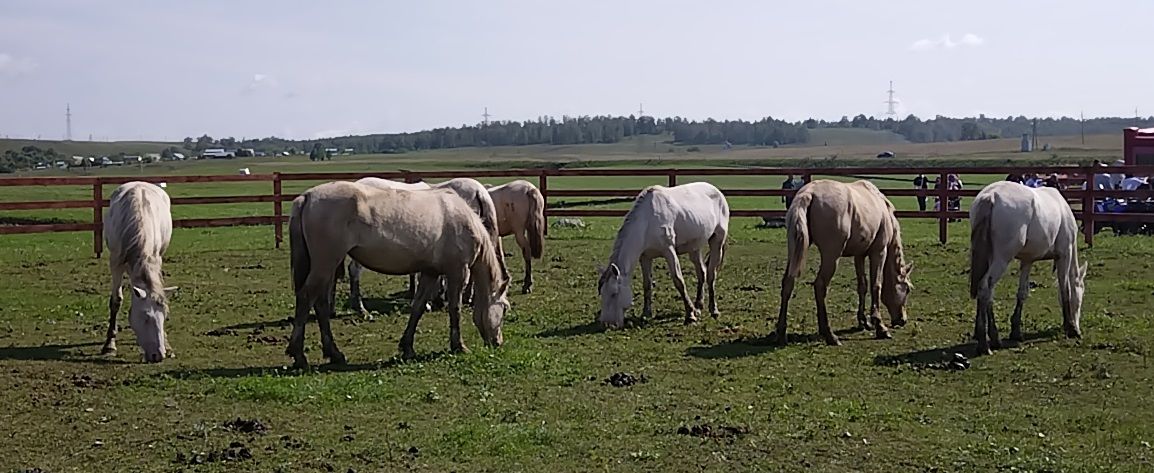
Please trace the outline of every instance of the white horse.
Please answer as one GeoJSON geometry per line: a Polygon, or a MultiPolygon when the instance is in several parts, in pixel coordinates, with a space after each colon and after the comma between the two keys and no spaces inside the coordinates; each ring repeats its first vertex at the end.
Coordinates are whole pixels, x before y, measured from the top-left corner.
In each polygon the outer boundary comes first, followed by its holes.
{"type": "Polygon", "coordinates": [[[713,185],[701,181],[673,187],[649,186],[638,195],[617,234],[607,269],[600,271],[598,289],[601,300],[600,323],[612,327],[621,327],[624,323],[624,310],[632,305],[631,279],[634,266],[640,260],[643,279],[644,304],[642,317],[652,316],[652,260],[658,256],[666,259],[671,277],[684,305],[686,325],[695,322],[703,306],[703,286],[708,282],[711,315],[715,318],[719,315],[715,294],[716,273],[722,262],[729,224],[729,206],[723,194],[713,185]],[[689,253],[698,281],[695,301],[691,302],[687,295],[678,255],[689,253]],[[708,243],[710,250],[708,262],[703,259],[701,247],[708,243]]]}
{"type": "Polygon", "coordinates": [[[993,308],[994,288],[1014,258],[1020,261],[1020,278],[1015,309],[1011,319],[1011,340],[1022,341],[1021,320],[1023,305],[1029,294],[1029,276],[1033,262],[1053,259],[1065,333],[1068,338],[1081,338],[1080,320],[1086,265],[1079,265],[1077,246],[1078,227],[1072,209],[1058,190],[1049,187],[1033,188],[1009,181],[999,181],[985,187],[975,199],[970,210],[971,238],[970,293],[977,301],[974,335],[981,353],[990,353],[990,347],[1000,347],[993,308]]]}
{"type": "MultiPolygon", "coordinates": [[[[373,177],[361,178],[357,183],[368,185],[375,188],[414,191],[437,189],[447,189],[452,191],[464,200],[483,221],[496,249],[503,277],[507,279],[508,275],[496,221],[498,217],[493,202],[485,186],[471,178],[457,178],[431,185],[423,182],[413,183],[404,183],[373,177]]],[[[360,292],[360,281],[361,265],[353,258],[348,264],[348,271],[350,283],[350,293],[349,302],[353,309],[363,314],[367,314],[360,292]]],[[[415,274],[410,274],[409,295],[415,294],[417,284],[415,274]]],[[[465,291],[467,303],[471,300],[469,296],[472,292],[471,280],[467,280],[465,291]]],[[[443,290],[444,280],[439,278],[437,283],[443,290]]],[[[434,297],[439,298],[443,295],[439,292],[434,297]]]]}
{"type": "Polygon", "coordinates": [[[399,345],[404,358],[414,357],[413,339],[427,299],[432,295],[437,277],[445,277],[449,293],[450,349],[456,352],[468,351],[461,336],[459,311],[466,278],[471,274],[475,284],[473,320],[487,345],[502,345],[502,320],[509,307],[506,297],[508,281],[502,277],[496,253],[485,223],[458,196],[446,191],[411,192],[377,188],[350,182],[337,181],[315,186],[294,199],[289,225],[293,284],[296,295],[296,307],[292,333],[286,352],[298,367],[308,366],[304,351],[304,329],[311,310],[315,310],[321,334],[322,354],[338,365],[346,360],[334,342],[330,326],[336,273],[346,255],[378,273],[398,275],[420,272],[422,281],[415,296],[409,321],[399,345]]]}
{"type": "Polygon", "coordinates": [[[162,258],[170,242],[172,230],[169,196],[158,186],[145,182],[133,181],[121,185],[112,195],[104,219],[103,235],[109,250],[109,264],[111,275],[111,292],[109,300],[109,326],[102,354],[112,354],[116,352],[117,315],[123,299],[122,285],[124,274],[128,273],[131,290],[131,302],[129,321],[146,362],[159,362],[172,353],[164,328],[168,313],[167,299],[162,278],[162,258]]]}
{"type": "Polygon", "coordinates": [[[539,189],[530,182],[523,180],[516,180],[499,186],[487,187],[496,209],[500,236],[513,235],[517,244],[521,249],[524,265],[523,293],[531,293],[533,285],[532,260],[542,258],[545,227],[545,218],[544,214],[545,204],[544,198],[539,189]]]}

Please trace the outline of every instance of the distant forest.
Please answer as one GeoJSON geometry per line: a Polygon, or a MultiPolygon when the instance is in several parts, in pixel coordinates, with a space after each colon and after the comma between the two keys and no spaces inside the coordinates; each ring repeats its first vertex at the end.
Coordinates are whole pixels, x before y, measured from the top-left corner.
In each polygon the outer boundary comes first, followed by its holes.
{"type": "MultiPolygon", "coordinates": [[[[248,148],[268,152],[290,151],[302,153],[325,148],[352,149],[359,153],[401,153],[410,151],[467,147],[531,145],[539,144],[556,145],[615,143],[636,135],[672,134],[673,145],[779,146],[809,143],[809,130],[820,128],[853,128],[891,131],[912,142],[925,143],[992,139],[1018,136],[1032,132],[1034,120],[1025,116],[997,118],[983,116],[966,118],[937,117],[924,120],[912,115],[900,120],[858,116],[834,121],[809,119],[801,122],[789,122],[768,117],[754,122],[742,120],[715,120],[693,121],[678,117],[669,118],[596,116],[592,117],[543,117],[533,121],[498,121],[493,123],[441,128],[416,132],[335,137],[312,140],[288,140],[274,137],[246,140],[205,136],[184,138],[183,148],[196,152],[208,148],[248,148]]],[[[1154,127],[1154,117],[1134,118],[1109,117],[1088,119],[1082,122],[1073,117],[1037,119],[1038,136],[1074,135],[1083,131],[1088,134],[1117,133],[1129,126],[1154,127]]]]}

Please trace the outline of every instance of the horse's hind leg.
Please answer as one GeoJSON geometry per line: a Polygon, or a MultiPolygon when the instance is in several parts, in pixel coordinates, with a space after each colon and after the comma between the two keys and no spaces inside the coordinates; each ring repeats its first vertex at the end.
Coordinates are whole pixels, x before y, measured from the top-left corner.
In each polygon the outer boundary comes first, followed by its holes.
{"type": "Polygon", "coordinates": [[[106,335],[106,341],[101,352],[104,356],[116,353],[117,314],[121,306],[123,298],[123,290],[122,285],[124,272],[124,268],[115,264],[110,264],[111,272],[111,287],[109,301],[109,318],[108,329],[106,335]]]}
{"type": "Polygon", "coordinates": [[[413,348],[413,343],[417,326],[426,308],[426,304],[438,287],[437,280],[437,275],[422,273],[420,284],[417,285],[417,290],[413,298],[410,317],[405,330],[399,342],[399,349],[401,350],[403,359],[412,359],[415,355],[413,348]]]}
{"type": "Polygon", "coordinates": [[[713,318],[718,318],[720,313],[718,308],[715,289],[717,273],[724,257],[725,245],[725,233],[719,231],[709,240],[710,248],[710,253],[706,265],[706,282],[708,286],[709,296],[710,313],[713,318]]]}
{"type": "Polygon", "coordinates": [[[875,330],[875,338],[880,339],[888,339],[892,337],[880,317],[880,297],[882,282],[881,272],[883,267],[883,263],[886,257],[886,250],[870,256],[869,261],[870,266],[869,281],[870,303],[870,321],[875,330]]]}
{"type": "Polygon", "coordinates": [[[317,316],[317,320],[320,333],[322,348],[322,354],[334,364],[340,365],[345,363],[345,356],[341,353],[336,345],[331,329],[331,319],[335,314],[335,280],[329,286],[327,291],[320,297],[317,298],[314,304],[314,309],[317,316]]]}
{"type": "Polygon", "coordinates": [[[349,282],[349,304],[350,308],[356,311],[366,318],[371,320],[372,316],[367,311],[363,304],[360,287],[360,278],[362,270],[362,266],[350,257],[347,267],[349,282]]]}
{"type": "Polygon", "coordinates": [[[779,313],[775,333],[777,343],[783,345],[787,342],[786,336],[787,328],[787,315],[788,305],[792,295],[797,279],[790,275],[788,266],[781,280],[781,290],[780,297],[781,299],[779,313]]]}
{"type": "Polygon", "coordinates": [[[856,256],[854,259],[857,287],[858,301],[858,305],[856,317],[860,329],[865,330],[871,329],[870,323],[867,319],[865,311],[865,300],[868,288],[869,288],[866,275],[865,262],[865,256],[856,256]]]}
{"type": "Polygon", "coordinates": [[[532,260],[530,244],[525,230],[519,230],[513,232],[517,244],[520,248],[524,263],[524,275],[522,291],[523,294],[531,293],[534,281],[532,275],[532,260]]]}
{"type": "Polygon", "coordinates": [[[681,268],[680,263],[675,250],[672,246],[668,246],[663,251],[663,255],[666,260],[673,283],[678,292],[681,297],[686,315],[685,318],[685,324],[690,324],[695,323],[698,319],[698,312],[688,297],[681,268]]]}
{"type": "Polygon", "coordinates": [[[705,269],[705,263],[700,248],[689,253],[690,259],[694,266],[695,274],[697,280],[696,293],[694,301],[694,307],[699,311],[704,308],[704,301],[705,269]]]}
{"type": "Polygon", "coordinates": [[[814,283],[815,303],[816,301],[819,334],[824,338],[826,345],[836,346],[841,344],[837,337],[832,331],[829,324],[827,310],[825,302],[828,286],[838,266],[838,257],[838,253],[834,253],[822,252],[822,258],[821,265],[814,283]]]}
{"type": "Polygon", "coordinates": [[[978,301],[975,319],[975,330],[974,337],[978,343],[978,352],[984,354],[991,354],[991,348],[1000,348],[1000,341],[997,337],[997,330],[994,324],[995,312],[993,307],[994,293],[994,288],[1007,269],[1010,261],[1006,259],[994,258],[980,284],[977,296],[978,301]]]}
{"type": "Polygon", "coordinates": [[[1029,279],[1033,263],[1022,260],[1020,264],[1019,284],[1016,301],[1015,308],[1011,318],[1011,328],[1010,339],[1014,341],[1020,342],[1024,339],[1021,328],[1021,319],[1025,302],[1029,295],[1030,290],[1029,285],[1029,279]]]}
{"type": "Polygon", "coordinates": [[[319,290],[321,287],[311,271],[306,281],[296,292],[295,313],[293,320],[293,327],[285,353],[294,359],[294,368],[302,369],[308,367],[307,358],[304,353],[304,334],[310,311],[320,296],[319,290]]]}

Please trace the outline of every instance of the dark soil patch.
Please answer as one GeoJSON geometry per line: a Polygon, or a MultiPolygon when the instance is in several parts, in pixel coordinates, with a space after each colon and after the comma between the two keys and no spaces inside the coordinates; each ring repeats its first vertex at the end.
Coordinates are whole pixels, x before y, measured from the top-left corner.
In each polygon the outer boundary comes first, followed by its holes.
{"type": "Polygon", "coordinates": [[[214,337],[225,336],[232,336],[238,334],[235,330],[224,328],[218,328],[205,333],[206,336],[214,337]]]}
{"type": "Polygon", "coordinates": [[[197,465],[220,462],[238,462],[254,458],[251,452],[242,442],[231,442],[228,447],[218,451],[200,452],[178,453],[174,459],[174,463],[185,465],[197,465]]]}
{"type": "Polygon", "coordinates": [[[742,286],[738,286],[734,289],[741,291],[748,292],[762,292],[766,289],[760,286],[754,285],[744,285],[742,286]]]}
{"type": "Polygon", "coordinates": [[[74,374],[70,381],[73,386],[78,388],[87,389],[98,388],[105,384],[104,382],[95,378],[88,374],[74,374]]]}
{"type": "Polygon", "coordinates": [[[614,387],[626,387],[635,385],[639,383],[644,383],[648,381],[648,379],[645,375],[635,376],[631,374],[622,372],[618,372],[611,375],[603,381],[603,384],[611,385],[614,387]]]}
{"type": "Polygon", "coordinates": [[[293,438],[293,437],[286,435],[280,438],[281,443],[285,448],[292,449],[301,449],[305,448],[306,444],[302,440],[293,438]]]}
{"type": "Polygon", "coordinates": [[[268,426],[264,423],[257,419],[247,419],[237,418],[223,423],[224,428],[231,431],[248,434],[260,434],[262,435],[268,432],[268,426]]]}
{"type": "Polygon", "coordinates": [[[682,426],[678,429],[677,433],[681,435],[686,435],[701,438],[726,439],[733,439],[750,433],[749,427],[740,426],[730,426],[721,424],[715,425],[707,423],[699,423],[688,426],[682,426]]]}
{"type": "Polygon", "coordinates": [[[280,336],[264,335],[259,332],[255,332],[248,335],[247,340],[248,344],[277,345],[287,343],[288,339],[287,336],[280,336]]]}

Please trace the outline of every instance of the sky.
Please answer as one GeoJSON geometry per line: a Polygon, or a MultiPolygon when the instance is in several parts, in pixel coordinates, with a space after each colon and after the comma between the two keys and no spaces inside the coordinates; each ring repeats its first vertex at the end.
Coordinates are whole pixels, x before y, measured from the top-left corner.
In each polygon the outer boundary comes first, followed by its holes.
{"type": "Polygon", "coordinates": [[[353,134],[398,132],[478,123],[486,106],[493,120],[527,120],[541,116],[630,115],[643,105],[646,115],[726,119],[783,118],[789,120],[884,114],[888,81],[894,81],[899,114],[962,116],[1113,116],[1154,115],[1154,62],[1145,60],[1154,5],[1150,0],[1114,1],[830,1],[788,2],[709,0],[458,1],[148,0],[3,0],[0,4],[0,136],[59,139],[65,134],[65,107],[71,105],[74,140],[179,140],[186,136],[315,138],[353,134]]]}

